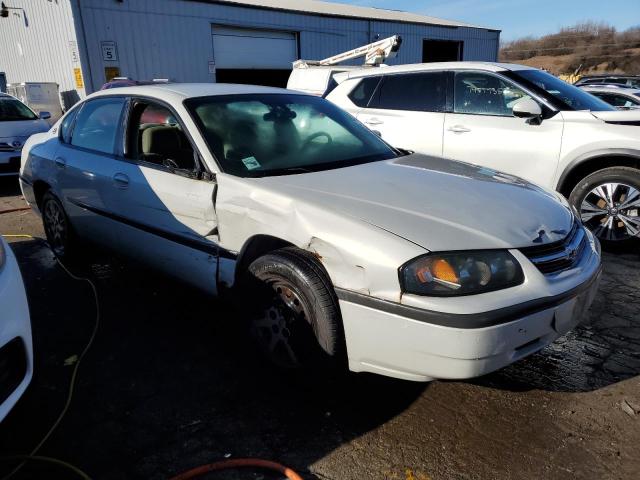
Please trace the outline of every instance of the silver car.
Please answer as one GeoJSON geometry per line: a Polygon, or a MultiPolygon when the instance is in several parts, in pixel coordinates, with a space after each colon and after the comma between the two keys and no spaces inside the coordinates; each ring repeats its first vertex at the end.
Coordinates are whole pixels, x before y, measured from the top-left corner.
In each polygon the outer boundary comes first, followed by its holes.
{"type": "Polygon", "coordinates": [[[579,88],[597,97],[615,107],[622,110],[635,109],[640,108],[640,89],[616,86],[612,85],[586,85],[579,88]]]}
{"type": "Polygon", "coordinates": [[[84,240],[100,243],[214,294],[232,291],[246,309],[254,338],[277,365],[322,370],[348,368],[417,381],[474,377],[496,370],[541,349],[579,323],[594,298],[600,275],[600,245],[561,196],[509,175],[463,163],[395,150],[343,110],[319,97],[274,88],[207,84],[126,87],[94,94],[68,112],[49,132],[31,138],[23,152],[20,182],[27,202],[43,215],[45,231],[54,251],[64,259],[74,255],[84,240]]]}
{"type": "Polygon", "coordinates": [[[51,116],[48,112],[42,112],[39,116],[18,99],[10,95],[0,93],[0,176],[14,176],[18,174],[22,147],[31,134],[48,131],[49,125],[45,120],[51,116]]]}

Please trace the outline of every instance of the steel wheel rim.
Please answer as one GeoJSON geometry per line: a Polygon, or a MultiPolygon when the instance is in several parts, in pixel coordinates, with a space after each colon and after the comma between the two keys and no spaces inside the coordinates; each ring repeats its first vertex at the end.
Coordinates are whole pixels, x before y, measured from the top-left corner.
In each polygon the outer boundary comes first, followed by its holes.
{"type": "Polygon", "coordinates": [[[582,200],[580,207],[580,216],[585,225],[601,240],[612,242],[617,242],[640,236],[640,190],[628,184],[616,182],[607,182],[594,187],[582,200]]]}
{"type": "Polygon", "coordinates": [[[272,294],[267,306],[253,322],[252,331],[266,355],[278,366],[289,369],[299,369],[302,365],[301,360],[294,350],[295,347],[293,343],[295,333],[301,326],[308,325],[309,314],[308,309],[302,296],[292,284],[286,280],[278,278],[266,281],[272,294]]]}
{"type": "Polygon", "coordinates": [[[50,245],[55,254],[59,256],[64,254],[64,244],[66,237],[66,220],[64,214],[56,202],[50,201],[46,203],[44,212],[45,228],[50,245]]]}

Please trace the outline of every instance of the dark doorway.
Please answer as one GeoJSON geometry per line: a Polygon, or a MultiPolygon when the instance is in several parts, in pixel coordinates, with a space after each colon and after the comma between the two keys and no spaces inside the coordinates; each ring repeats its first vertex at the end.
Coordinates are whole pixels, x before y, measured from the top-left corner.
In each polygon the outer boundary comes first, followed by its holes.
{"type": "Polygon", "coordinates": [[[463,58],[463,53],[464,41],[432,40],[423,40],[423,63],[454,61],[461,61],[463,58]]]}
{"type": "Polygon", "coordinates": [[[259,85],[277,87],[286,87],[291,71],[284,69],[218,69],[216,72],[216,79],[218,83],[233,83],[259,85]]]}

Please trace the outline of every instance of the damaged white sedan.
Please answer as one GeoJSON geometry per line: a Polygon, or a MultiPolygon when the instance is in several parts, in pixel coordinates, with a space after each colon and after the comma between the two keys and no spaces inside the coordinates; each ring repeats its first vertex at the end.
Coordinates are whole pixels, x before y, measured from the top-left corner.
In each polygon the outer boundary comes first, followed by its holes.
{"type": "Polygon", "coordinates": [[[83,238],[98,242],[215,294],[233,290],[249,309],[253,334],[272,361],[283,366],[326,369],[349,365],[349,369],[420,381],[474,377],[496,370],[541,349],[581,321],[594,297],[600,276],[600,245],[560,197],[517,178],[470,165],[395,150],[345,112],[320,98],[274,88],[207,84],[174,84],[109,90],[91,96],[68,112],[48,133],[32,136],[23,151],[20,181],[27,202],[41,213],[49,242],[59,257],[73,256],[83,238]]]}

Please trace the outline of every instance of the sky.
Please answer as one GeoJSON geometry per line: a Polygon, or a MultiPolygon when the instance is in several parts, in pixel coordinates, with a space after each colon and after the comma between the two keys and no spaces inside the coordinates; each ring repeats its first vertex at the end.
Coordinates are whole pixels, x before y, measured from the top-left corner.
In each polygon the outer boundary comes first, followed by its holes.
{"type": "Polygon", "coordinates": [[[342,3],[408,11],[502,30],[501,40],[508,41],[530,35],[539,36],[556,32],[560,27],[571,26],[585,20],[605,21],[620,30],[635,26],[640,26],[640,0],[458,0],[330,0],[342,3]]]}

